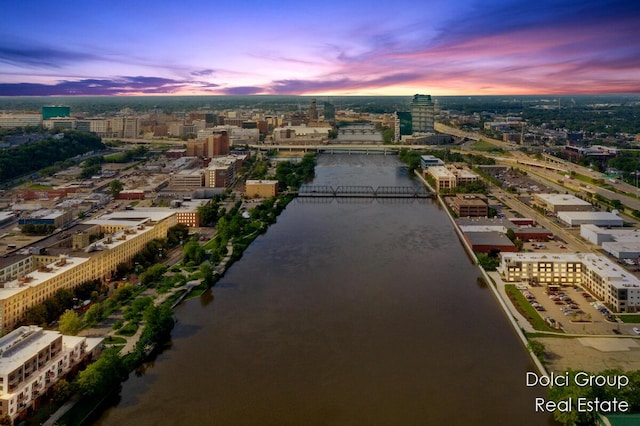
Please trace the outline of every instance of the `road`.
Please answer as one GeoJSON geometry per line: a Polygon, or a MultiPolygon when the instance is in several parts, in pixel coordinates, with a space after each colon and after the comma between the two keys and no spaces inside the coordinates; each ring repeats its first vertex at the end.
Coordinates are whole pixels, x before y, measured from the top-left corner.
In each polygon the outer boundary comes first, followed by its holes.
{"type": "Polygon", "coordinates": [[[434,126],[437,131],[475,140],[483,139],[502,148],[509,150],[508,155],[495,155],[479,150],[467,149],[463,151],[492,158],[498,163],[520,168],[548,181],[560,192],[570,191],[574,193],[594,193],[610,200],[618,200],[625,206],[633,210],[640,210],[640,188],[634,186],[619,180],[612,182],[603,177],[601,173],[593,171],[587,167],[565,161],[547,154],[542,154],[545,160],[537,160],[518,150],[521,146],[489,138],[479,133],[468,132],[438,123],[434,126]],[[592,183],[582,182],[576,179],[567,179],[565,175],[569,175],[573,172],[594,179],[603,179],[605,184],[609,185],[617,190],[617,192],[604,188],[592,183]]]}

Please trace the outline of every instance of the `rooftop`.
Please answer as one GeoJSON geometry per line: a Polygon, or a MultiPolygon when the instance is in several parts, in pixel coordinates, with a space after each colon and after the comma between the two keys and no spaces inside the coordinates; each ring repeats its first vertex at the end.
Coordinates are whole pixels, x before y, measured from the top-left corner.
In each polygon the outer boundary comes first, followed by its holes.
{"type": "Polygon", "coordinates": [[[478,176],[477,174],[469,170],[462,168],[458,169],[455,169],[455,174],[456,174],[461,178],[477,178],[478,176]]]}
{"type": "Polygon", "coordinates": [[[477,246],[503,246],[516,247],[513,243],[505,234],[500,232],[491,231],[489,232],[464,232],[465,237],[469,240],[472,245],[477,246]]]}
{"type": "Polygon", "coordinates": [[[508,229],[511,228],[516,229],[517,227],[511,222],[507,219],[503,218],[460,218],[455,220],[456,223],[460,228],[465,227],[473,226],[478,227],[503,227],[508,229]]]}
{"type": "Polygon", "coordinates": [[[47,347],[61,335],[57,332],[45,332],[41,327],[33,326],[23,326],[9,333],[0,339],[0,374],[7,374],[12,372],[39,351],[47,347]]]}
{"type": "Polygon", "coordinates": [[[558,218],[566,218],[576,220],[585,219],[598,220],[622,220],[618,215],[612,212],[603,212],[581,211],[563,211],[558,213],[558,218]]]}
{"type": "Polygon", "coordinates": [[[640,242],[640,230],[636,229],[611,229],[599,227],[593,224],[584,224],[580,226],[581,232],[585,230],[605,235],[609,235],[613,237],[616,242],[633,242],[637,241],[640,242]]]}
{"type": "Polygon", "coordinates": [[[146,222],[149,220],[156,222],[164,220],[175,214],[175,210],[164,208],[143,207],[131,210],[117,211],[84,222],[85,224],[94,225],[110,225],[118,223],[131,226],[146,222]]]}
{"type": "Polygon", "coordinates": [[[31,325],[29,326],[22,326],[0,338],[0,374],[8,374],[14,371],[30,359],[41,350],[46,348],[57,339],[62,336],[62,341],[63,347],[74,347],[84,341],[87,342],[87,351],[93,350],[102,340],[102,338],[90,338],[62,335],[56,331],[43,330],[42,327],[31,325]]]}
{"type": "Polygon", "coordinates": [[[575,205],[590,206],[591,204],[583,200],[572,195],[562,194],[536,194],[536,198],[537,197],[546,202],[555,205],[575,205]]]}
{"type": "Polygon", "coordinates": [[[434,166],[436,167],[431,167],[428,169],[430,174],[431,174],[439,178],[444,178],[442,177],[451,178],[455,178],[455,175],[449,170],[444,166],[434,166]]]}
{"type": "Polygon", "coordinates": [[[246,180],[246,184],[249,185],[254,184],[276,184],[279,182],[276,180],[246,180]]]}
{"type": "Polygon", "coordinates": [[[3,288],[0,288],[0,299],[5,299],[23,291],[27,288],[32,287],[36,287],[48,280],[78,266],[83,263],[88,261],[88,258],[61,256],[57,261],[50,263],[44,267],[30,272],[24,277],[10,281],[5,283],[3,288]]]}

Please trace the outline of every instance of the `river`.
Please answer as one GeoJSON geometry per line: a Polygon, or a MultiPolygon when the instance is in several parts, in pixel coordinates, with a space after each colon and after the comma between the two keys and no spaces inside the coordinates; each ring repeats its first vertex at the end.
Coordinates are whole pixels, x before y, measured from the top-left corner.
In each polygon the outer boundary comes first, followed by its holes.
{"type": "MultiPolygon", "coordinates": [[[[210,292],[175,309],[178,321],[172,335],[172,346],[124,383],[118,399],[95,423],[101,425],[460,425],[481,424],[526,426],[552,424],[548,416],[534,413],[534,402],[542,393],[525,387],[525,371],[535,371],[532,363],[495,299],[459,243],[448,217],[434,199],[301,199],[293,200],[266,234],[258,238],[210,292]]],[[[320,155],[314,185],[416,185],[395,156],[320,155]]]]}

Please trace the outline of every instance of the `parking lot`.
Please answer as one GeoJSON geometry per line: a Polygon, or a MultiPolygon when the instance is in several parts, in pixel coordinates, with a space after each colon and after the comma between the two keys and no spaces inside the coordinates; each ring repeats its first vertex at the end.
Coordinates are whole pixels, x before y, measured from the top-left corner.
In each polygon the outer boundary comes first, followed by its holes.
{"type": "Polygon", "coordinates": [[[616,322],[609,311],[586,291],[578,287],[563,287],[555,291],[548,290],[546,286],[534,286],[519,284],[518,287],[529,301],[550,326],[561,329],[570,334],[617,335],[635,335],[631,324],[624,324],[616,322]]]}

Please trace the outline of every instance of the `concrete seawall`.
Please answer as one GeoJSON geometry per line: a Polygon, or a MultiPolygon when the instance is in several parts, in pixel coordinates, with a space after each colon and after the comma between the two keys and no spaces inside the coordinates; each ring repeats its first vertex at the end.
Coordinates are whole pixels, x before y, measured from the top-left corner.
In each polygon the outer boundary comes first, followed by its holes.
{"type": "MultiPolygon", "coordinates": [[[[507,304],[508,302],[502,298],[492,279],[488,275],[486,271],[480,266],[476,255],[464,237],[463,233],[459,228],[440,194],[437,194],[437,198],[449,218],[458,237],[468,254],[481,273],[483,278],[506,315],[517,335],[527,350],[532,360],[541,374],[548,375],[547,371],[535,354],[529,348],[527,339],[522,330],[519,326],[510,309],[507,304]]],[[[436,192],[420,174],[417,170],[413,172],[430,191],[436,192]]]]}

